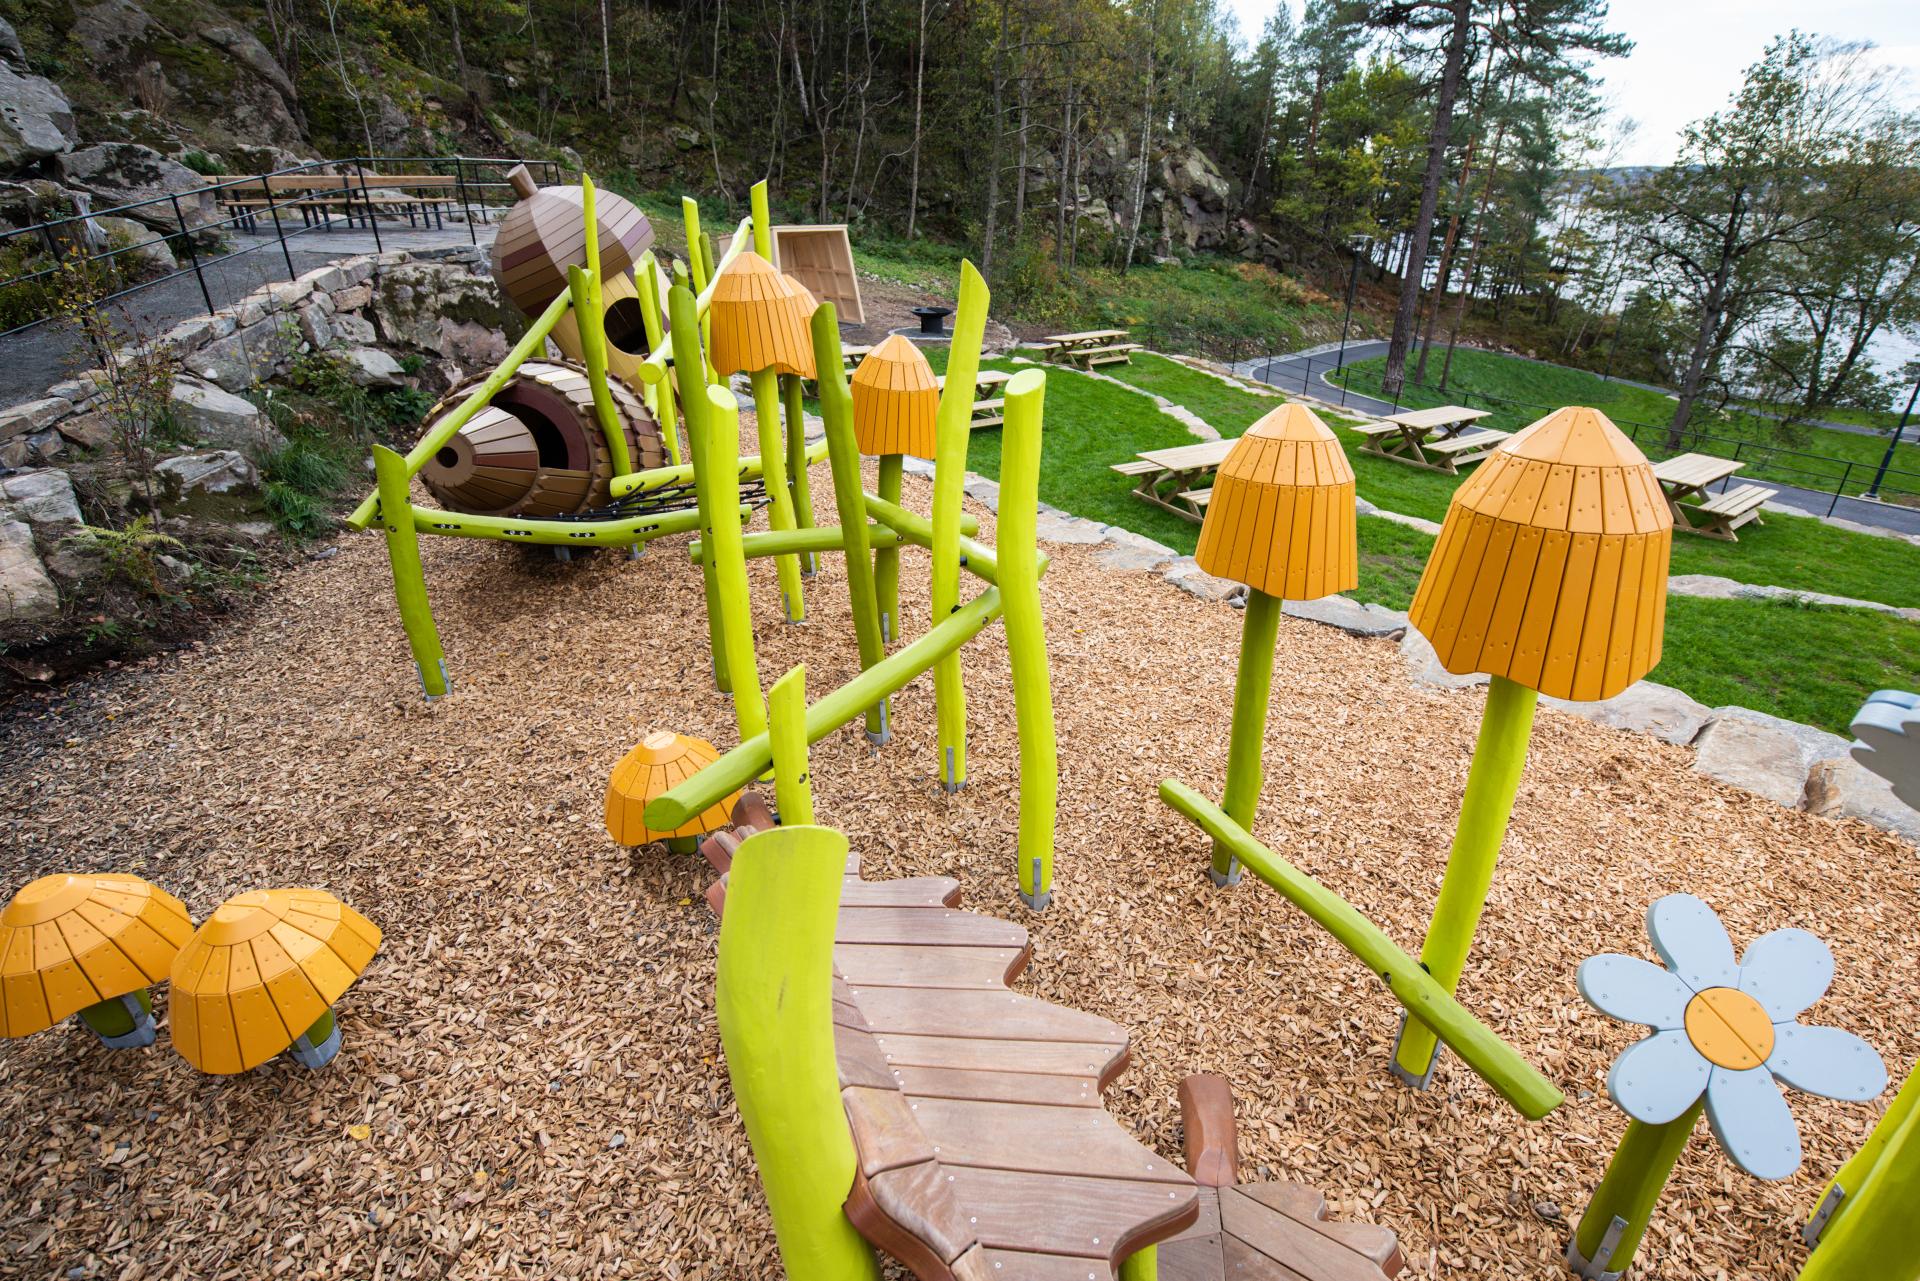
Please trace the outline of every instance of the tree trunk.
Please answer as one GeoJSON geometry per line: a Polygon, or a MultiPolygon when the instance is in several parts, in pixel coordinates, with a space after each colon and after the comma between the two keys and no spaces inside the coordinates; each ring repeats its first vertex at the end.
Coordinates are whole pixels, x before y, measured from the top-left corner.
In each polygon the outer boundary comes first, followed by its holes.
{"type": "Polygon", "coordinates": [[[1383,377],[1383,393],[1390,398],[1398,396],[1404,384],[1406,355],[1411,344],[1426,255],[1442,180],[1454,106],[1459,89],[1471,19],[1471,0],[1453,0],[1453,20],[1429,141],[1429,153],[1418,210],[1412,231],[1408,257],[1383,377]]]}
{"type": "Polygon", "coordinates": [[[1143,212],[1147,173],[1150,162],[1158,7],[1157,2],[1150,12],[1149,29],[1146,52],[1146,72],[1143,100],[1141,145],[1132,216],[1125,259],[1122,265],[1123,274],[1130,269],[1136,251],[1143,212]]]}
{"type": "Polygon", "coordinates": [[[1008,0],[1001,0],[993,64],[986,207],[984,221],[981,273],[990,283],[997,230],[1005,76],[1005,51],[1007,35],[1008,0]]]}
{"type": "Polygon", "coordinates": [[[1068,82],[1063,107],[1063,121],[1061,126],[1056,209],[1055,250],[1057,266],[1064,272],[1067,264],[1067,221],[1069,201],[1073,196],[1071,159],[1073,147],[1073,112],[1076,86],[1072,74],[1071,61],[1068,67],[1068,82]]]}
{"type": "Polygon", "coordinates": [[[1687,367],[1677,391],[1677,407],[1664,439],[1668,450],[1679,449],[1712,360],[1714,339],[1725,304],[1725,288],[1731,265],[1723,259],[1703,306],[1701,323],[1689,356],[1687,367]]]}
{"type": "Polygon", "coordinates": [[[1020,97],[1016,181],[1015,209],[1013,221],[1013,233],[1016,244],[1020,241],[1024,233],[1028,170],[1030,80],[1023,76],[1020,82],[1020,97]]]}
{"type": "Polygon", "coordinates": [[[609,0],[600,0],[600,17],[602,44],[603,78],[603,104],[611,108],[613,101],[613,84],[611,72],[610,43],[610,23],[609,0]]]}
{"type": "Polygon", "coordinates": [[[913,238],[916,224],[923,128],[923,96],[926,44],[927,0],[920,0],[916,57],[909,210],[906,235],[909,240],[913,238]]]}

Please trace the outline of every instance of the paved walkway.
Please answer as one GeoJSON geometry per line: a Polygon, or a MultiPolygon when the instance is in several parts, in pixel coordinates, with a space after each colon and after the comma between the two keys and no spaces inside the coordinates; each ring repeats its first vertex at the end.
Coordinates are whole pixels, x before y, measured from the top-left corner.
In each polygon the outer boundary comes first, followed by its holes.
{"type": "MultiPolygon", "coordinates": [[[[1238,374],[1274,387],[1323,400],[1363,414],[1381,417],[1397,411],[1393,403],[1348,390],[1328,377],[1343,365],[1386,355],[1389,344],[1382,339],[1348,343],[1342,357],[1338,344],[1241,362],[1233,367],[1238,374]]],[[[1767,487],[1779,490],[1773,503],[1819,517],[1831,515],[1860,524],[1920,536],[1920,509],[1843,497],[1836,504],[1831,491],[1822,492],[1765,480],[1767,487]]]]}

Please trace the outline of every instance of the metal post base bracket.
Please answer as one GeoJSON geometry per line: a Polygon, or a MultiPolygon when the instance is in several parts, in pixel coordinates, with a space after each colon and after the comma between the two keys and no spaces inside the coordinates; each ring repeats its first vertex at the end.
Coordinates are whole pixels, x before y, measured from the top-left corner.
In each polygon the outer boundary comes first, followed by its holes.
{"type": "Polygon", "coordinates": [[[1588,1260],[1580,1254],[1575,1240],[1569,1239],[1566,1256],[1569,1268],[1584,1281],[1617,1281],[1625,1275],[1625,1268],[1616,1271],[1606,1269],[1614,1251],[1629,1225],[1625,1219],[1615,1215],[1603,1235],[1593,1260],[1588,1260]]]}
{"type": "Polygon", "coordinates": [[[304,1033],[293,1041],[289,1052],[301,1065],[310,1069],[321,1069],[336,1056],[341,1046],[341,1035],[338,1020],[334,1019],[328,1035],[319,1045],[315,1045],[304,1033]]]}
{"type": "Polygon", "coordinates": [[[1210,881],[1217,888],[1227,888],[1235,886],[1241,882],[1244,869],[1237,859],[1230,859],[1228,871],[1223,874],[1209,864],[1207,872],[1210,881]]]}
{"type": "Polygon", "coordinates": [[[416,662],[416,674],[419,679],[425,700],[429,702],[435,701],[452,693],[452,684],[446,670],[444,659],[437,662],[439,673],[445,694],[437,695],[430,692],[425,678],[424,669],[416,662]]]}
{"type": "Polygon", "coordinates": [[[95,1030],[95,1034],[106,1048],[115,1050],[122,1049],[145,1048],[154,1044],[157,1036],[155,1023],[149,1010],[143,1006],[137,997],[130,993],[117,998],[133,1021],[130,1031],[117,1035],[106,1035],[95,1030]]]}
{"type": "Polygon", "coordinates": [[[1847,1190],[1837,1184],[1829,1188],[1809,1220],[1801,1229],[1802,1238],[1810,1248],[1817,1245],[1825,1227],[1846,1196],[1847,1190]]]}
{"type": "Polygon", "coordinates": [[[1406,1085],[1417,1090],[1425,1090],[1430,1086],[1436,1069],[1441,1046],[1437,1042],[1423,1073],[1416,1076],[1400,1066],[1398,1059],[1399,1049],[1412,1017],[1403,1010],[1393,1049],[1393,1058],[1389,1064],[1392,1075],[1406,1085]]]}

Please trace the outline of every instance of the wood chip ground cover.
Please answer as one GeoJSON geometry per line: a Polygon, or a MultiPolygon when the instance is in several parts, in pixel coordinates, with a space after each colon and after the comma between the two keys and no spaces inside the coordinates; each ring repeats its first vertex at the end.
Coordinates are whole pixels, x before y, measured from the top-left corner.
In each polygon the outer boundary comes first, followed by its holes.
{"type": "MultiPolygon", "coordinates": [[[[96,682],[0,744],[0,876],[7,890],[55,869],[137,871],[181,896],[198,920],[230,893],[267,885],[325,885],[385,928],[385,949],[339,1005],[345,1049],[316,1074],[283,1059],[235,1079],[200,1076],[167,1047],[109,1054],[71,1025],[0,1048],[0,1276],[140,1278],[525,1277],[768,1278],[781,1272],[751,1156],[727,1086],[711,1003],[716,929],[700,896],[710,876],[700,859],[614,848],[600,824],[601,796],[613,762],[655,726],[731,743],[730,704],[712,688],[698,584],[683,538],[658,543],[637,563],[606,554],[564,566],[495,544],[429,539],[424,553],[456,696],[423,704],[395,615],[383,547],[369,535],[289,574],[252,618],[189,652],[96,682]]],[[[1548,1277],[1625,1123],[1600,1094],[1611,1058],[1634,1034],[1585,1008],[1572,985],[1578,960],[1605,949],[1648,955],[1640,914],[1660,893],[1698,892],[1721,912],[1738,941],[1792,923],[1831,941],[1840,974],[1811,1017],[1865,1035],[1900,1078],[1920,1051],[1914,848],[1868,827],[1790,812],[1692,773],[1685,751],[1545,711],[1462,998],[1570,1094],[1561,1111],[1528,1125],[1453,1061],[1424,1095],[1398,1089],[1385,1072],[1397,1011],[1374,978],[1263,885],[1210,889],[1203,841],[1154,797],[1163,776],[1219,789],[1240,616],[1149,576],[1108,573],[1081,547],[1058,547],[1044,582],[1063,770],[1056,906],[1029,918],[1014,898],[1015,734],[1004,643],[996,626],[966,649],[973,784],[957,797],[937,790],[930,678],[898,696],[895,744],[874,756],[853,726],[814,748],[817,808],[865,853],[867,877],[946,872],[961,878],[969,905],[1027,923],[1036,953],[1022,989],[1117,1020],[1134,1033],[1133,1064],[1109,1098],[1114,1114],[1165,1155],[1179,1154],[1175,1084],[1191,1070],[1223,1071],[1235,1084],[1246,1170],[1324,1188],[1338,1217],[1380,1221],[1401,1233],[1413,1276],[1548,1277]]],[[[1283,619],[1259,833],[1414,949],[1441,874],[1483,695],[1411,687],[1391,646],[1283,619]]],[[[1807,1159],[1794,1179],[1768,1186],[1735,1171],[1700,1127],[1659,1210],[1636,1274],[1648,1278],[1790,1278],[1805,1255],[1794,1233],[1832,1169],[1861,1143],[1882,1107],[1793,1097],[1807,1159]]],[[[805,660],[816,697],[857,670],[842,575],[835,557],[808,586],[808,623],[781,625],[770,564],[752,566],[762,675],[805,660]]],[[[902,586],[910,636],[926,629],[926,557],[909,552],[902,586]]],[[[924,511],[929,487],[908,477],[907,501],[924,511]]]]}

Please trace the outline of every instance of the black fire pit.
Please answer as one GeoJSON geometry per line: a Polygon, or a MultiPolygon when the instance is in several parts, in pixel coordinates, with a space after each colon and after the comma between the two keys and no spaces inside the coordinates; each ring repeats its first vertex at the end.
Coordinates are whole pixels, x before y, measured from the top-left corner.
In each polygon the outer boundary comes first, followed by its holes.
{"type": "Polygon", "coordinates": [[[924,306],[911,309],[912,313],[920,320],[920,334],[932,336],[946,336],[944,325],[945,318],[953,313],[954,308],[941,306],[924,306]]]}

